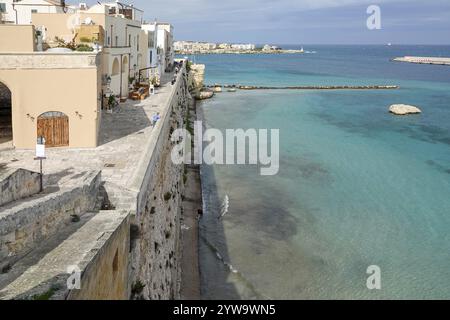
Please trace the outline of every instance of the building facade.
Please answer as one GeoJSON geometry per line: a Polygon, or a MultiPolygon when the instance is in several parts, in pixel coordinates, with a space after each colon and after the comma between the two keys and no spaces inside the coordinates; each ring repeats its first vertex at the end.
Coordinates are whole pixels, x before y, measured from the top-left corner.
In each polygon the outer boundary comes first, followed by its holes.
{"type": "Polygon", "coordinates": [[[43,41],[52,46],[56,36],[68,42],[73,41],[78,44],[96,45],[102,48],[102,80],[104,94],[113,95],[123,99],[128,98],[130,82],[138,78],[141,67],[145,66],[144,60],[147,53],[148,47],[146,35],[141,28],[142,22],[142,10],[116,2],[99,4],[89,8],[84,6],[74,14],[32,14],[32,20],[37,29],[42,30],[43,41]]]}
{"type": "MultiPolygon", "coordinates": [[[[173,35],[173,27],[166,23],[143,24],[143,12],[133,6],[118,2],[97,4],[91,7],[83,4],[76,8],[54,12],[30,11],[31,20],[21,25],[13,23],[0,25],[0,144],[6,139],[11,139],[15,148],[34,148],[37,136],[46,136],[47,146],[80,148],[97,146],[101,117],[101,111],[110,96],[118,97],[122,102],[128,98],[130,89],[137,81],[150,83],[151,78],[157,76],[159,80],[163,73],[172,69],[174,64],[173,35]]],[[[54,8],[66,8],[58,1],[61,7],[54,3],[54,8]]]]}
{"type": "Polygon", "coordinates": [[[99,53],[65,52],[52,53],[36,51],[34,25],[2,25],[0,30],[0,90],[2,97],[0,107],[0,123],[3,128],[10,128],[9,132],[2,132],[2,139],[11,139],[15,148],[34,148],[38,136],[45,136],[47,146],[80,148],[97,146],[101,117],[101,105],[99,97],[101,90],[100,82],[101,70],[101,57],[99,53]]]}
{"type": "Polygon", "coordinates": [[[67,5],[64,0],[25,0],[21,1],[11,0],[0,0],[0,20],[6,24],[32,24],[32,19],[31,17],[33,13],[74,13],[75,11],[74,7],[67,5]]]}

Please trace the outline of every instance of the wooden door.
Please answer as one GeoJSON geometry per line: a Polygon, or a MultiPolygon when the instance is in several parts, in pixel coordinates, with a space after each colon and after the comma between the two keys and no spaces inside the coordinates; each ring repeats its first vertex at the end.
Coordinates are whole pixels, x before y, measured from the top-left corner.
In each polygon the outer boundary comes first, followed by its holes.
{"type": "Polygon", "coordinates": [[[60,147],[69,146],[69,118],[64,113],[58,112],[48,112],[38,117],[37,124],[37,137],[43,136],[46,140],[45,147],[60,147]]]}

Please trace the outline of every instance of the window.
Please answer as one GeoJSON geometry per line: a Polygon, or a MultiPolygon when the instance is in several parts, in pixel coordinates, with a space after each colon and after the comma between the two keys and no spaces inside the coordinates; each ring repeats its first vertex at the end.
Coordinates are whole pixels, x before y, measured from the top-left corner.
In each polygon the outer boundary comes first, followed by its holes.
{"type": "Polygon", "coordinates": [[[128,46],[131,47],[131,35],[129,35],[128,40],[128,46]]]}
{"type": "Polygon", "coordinates": [[[0,13],[5,13],[6,11],[6,3],[0,3],[0,13]]]}
{"type": "Polygon", "coordinates": [[[33,9],[32,8],[31,13],[38,13],[38,10],[37,9],[33,9]]]}
{"type": "Polygon", "coordinates": [[[117,48],[118,46],[118,36],[115,36],[115,42],[117,48]]]}
{"type": "Polygon", "coordinates": [[[139,36],[137,36],[137,51],[139,51],[139,46],[140,42],[139,44],[140,40],[139,36]]]}

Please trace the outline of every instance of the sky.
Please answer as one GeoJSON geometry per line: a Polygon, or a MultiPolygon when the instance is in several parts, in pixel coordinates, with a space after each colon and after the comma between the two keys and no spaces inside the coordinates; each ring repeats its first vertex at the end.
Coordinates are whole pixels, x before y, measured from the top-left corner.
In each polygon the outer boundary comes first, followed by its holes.
{"type": "MultiPolygon", "coordinates": [[[[146,11],[144,16],[147,21],[157,20],[172,23],[176,40],[182,40],[266,44],[362,44],[450,44],[450,0],[277,0],[130,0],[123,3],[132,3],[137,7],[146,11]],[[366,22],[369,16],[366,9],[371,5],[378,5],[380,9],[381,29],[368,30],[366,22]]],[[[87,3],[97,3],[91,0],[87,3]]]]}

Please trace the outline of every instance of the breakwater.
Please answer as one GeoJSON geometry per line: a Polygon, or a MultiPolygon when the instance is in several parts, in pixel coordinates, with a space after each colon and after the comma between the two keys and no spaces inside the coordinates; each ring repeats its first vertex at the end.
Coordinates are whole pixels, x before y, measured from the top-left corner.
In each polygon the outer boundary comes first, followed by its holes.
{"type": "Polygon", "coordinates": [[[215,88],[220,87],[232,89],[249,90],[388,90],[399,89],[400,87],[396,85],[360,85],[356,86],[352,85],[325,86],[262,86],[250,85],[228,84],[223,85],[221,84],[216,84],[212,85],[206,85],[205,88],[215,88]]]}
{"type": "Polygon", "coordinates": [[[450,58],[442,57],[422,57],[410,56],[407,56],[403,57],[399,57],[392,59],[392,61],[399,62],[405,62],[419,64],[426,64],[439,65],[450,66],[450,58]]]}

